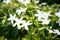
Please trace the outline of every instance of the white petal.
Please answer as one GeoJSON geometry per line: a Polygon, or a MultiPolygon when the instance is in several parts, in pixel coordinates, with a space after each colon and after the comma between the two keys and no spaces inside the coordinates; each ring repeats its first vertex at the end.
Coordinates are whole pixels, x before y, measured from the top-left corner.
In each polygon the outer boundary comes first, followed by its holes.
{"type": "Polygon", "coordinates": [[[35,16],[38,16],[38,14],[35,14],[35,16]]]}
{"type": "Polygon", "coordinates": [[[11,22],[13,25],[13,20],[11,22]]]}
{"type": "Polygon", "coordinates": [[[49,30],[49,33],[53,33],[53,31],[51,30],[49,30]]]}
{"type": "Polygon", "coordinates": [[[24,18],[22,17],[19,19],[22,20],[24,18]]]}
{"type": "Polygon", "coordinates": [[[25,26],[25,29],[28,30],[28,27],[25,26]]]}
{"type": "Polygon", "coordinates": [[[16,26],[18,27],[16,28],[21,29],[21,26],[19,25],[16,26]]]}
{"type": "Polygon", "coordinates": [[[16,14],[14,14],[14,19],[16,16],[16,14]]]}
{"type": "Polygon", "coordinates": [[[17,23],[13,24],[13,27],[17,26],[16,25],[16,24],[17,23]]]}
{"type": "Polygon", "coordinates": [[[10,17],[12,17],[12,14],[10,14],[10,17]]]}

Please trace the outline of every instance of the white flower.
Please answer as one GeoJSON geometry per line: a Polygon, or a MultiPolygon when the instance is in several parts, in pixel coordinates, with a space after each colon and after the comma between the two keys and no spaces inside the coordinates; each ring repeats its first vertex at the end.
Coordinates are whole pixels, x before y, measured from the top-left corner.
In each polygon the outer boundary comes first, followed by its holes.
{"type": "Polygon", "coordinates": [[[58,29],[54,30],[56,29],[52,30],[55,32],[52,33],[57,33],[55,34],[60,35],[60,33],[58,29]]]}
{"type": "Polygon", "coordinates": [[[54,29],[54,31],[53,29],[54,33],[59,33],[58,29],[54,29]]]}
{"type": "Polygon", "coordinates": [[[34,1],[32,2],[39,3],[39,0],[31,0],[34,1]]]}
{"type": "Polygon", "coordinates": [[[49,33],[53,33],[53,31],[51,30],[49,30],[49,33]]]}
{"type": "Polygon", "coordinates": [[[16,18],[15,21],[16,21],[13,25],[14,28],[17,24],[17,28],[20,29],[22,29],[20,28],[24,26],[22,25],[24,22],[23,17],[19,18],[21,19],[16,18]]]}
{"type": "Polygon", "coordinates": [[[16,0],[19,2],[24,2],[24,0],[16,0]]]}
{"type": "Polygon", "coordinates": [[[48,3],[43,2],[45,3],[41,3],[41,5],[46,5],[48,3]]]}
{"type": "Polygon", "coordinates": [[[51,20],[46,19],[44,20],[42,20],[42,24],[44,24],[48,25],[50,21],[51,20]]]}
{"type": "Polygon", "coordinates": [[[58,32],[57,35],[60,35],[60,32],[58,32]]]}
{"type": "Polygon", "coordinates": [[[26,1],[22,3],[26,5],[31,2],[29,1],[31,0],[24,0],[26,1]]]}
{"type": "Polygon", "coordinates": [[[60,18],[60,9],[59,12],[58,12],[54,14],[60,18]]]}
{"type": "Polygon", "coordinates": [[[39,6],[45,5],[48,4],[44,2],[44,3],[39,4],[39,6]]]}
{"type": "Polygon", "coordinates": [[[43,13],[43,17],[44,19],[48,19],[49,16],[51,16],[49,11],[48,13],[45,12],[41,12],[43,13]]]}
{"type": "Polygon", "coordinates": [[[53,33],[59,35],[60,35],[60,33],[58,29],[56,29],[52,30],[48,29],[49,33],[53,33]]]}
{"type": "Polygon", "coordinates": [[[19,2],[24,3],[22,4],[26,5],[31,2],[29,1],[31,0],[16,0],[19,2]]]}
{"type": "Polygon", "coordinates": [[[4,0],[3,3],[7,3],[5,4],[11,3],[11,0],[4,0]]]}
{"type": "Polygon", "coordinates": [[[57,22],[56,20],[56,23],[59,23],[60,26],[60,18],[57,22]]]}
{"type": "Polygon", "coordinates": [[[23,24],[26,30],[28,30],[28,26],[32,24],[32,22],[31,24],[29,20],[28,22],[24,22],[23,24]]]}
{"type": "Polygon", "coordinates": [[[10,15],[10,18],[8,18],[8,21],[12,20],[11,21],[12,25],[16,17],[16,15],[15,13],[13,17],[11,13],[10,15]]]}
{"type": "Polygon", "coordinates": [[[39,10],[37,10],[37,13],[39,13],[34,15],[37,17],[38,17],[38,21],[42,21],[44,19],[48,19],[48,16],[52,16],[50,15],[50,11],[49,13],[43,12],[42,12],[39,10]]]}
{"type": "Polygon", "coordinates": [[[39,13],[34,15],[37,17],[38,17],[38,21],[42,21],[41,20],[44,16],[40,10],[37,10],[37,13],[39,13]]]}
{"type": "Polygon", "coordinates": [[[40,6],[42,6],[42,4],[37,5],[40,6]]]}
{"type": "Polygon", "coordinates": [[[25,12],[27,8],[22,8],[22,7],[18,10],[15,11],[18,13],[19,16],[21,13],[21,12],[25,12]]]}

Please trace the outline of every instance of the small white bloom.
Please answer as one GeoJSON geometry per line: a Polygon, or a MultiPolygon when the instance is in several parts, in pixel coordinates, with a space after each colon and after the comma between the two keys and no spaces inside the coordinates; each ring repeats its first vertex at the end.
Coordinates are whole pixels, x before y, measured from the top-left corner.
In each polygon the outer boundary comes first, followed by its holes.
{"type": "Polygon", "coordinates": [[[40,22],[43,17],[43,15],[41,11],[39,10],[37,10],[37,13],[39,13],[34,15],[37,17],[38,17],[38,22],[39,20],[40,22]]]}
{"type": "Polygon", "coordinates": [[[54,14],[60,18],[60,9],[59,12],[58,12],[54,14]]]}
{"type": "Polygon", "coordinates": [[[49,33],[53,33],[53,31],[51,30],[49,30],[49,33]]]}
{"type": "Polygon", "coordinates": [[[45,12],[41,12],[43,13],[43,17],[44,19],[48,19],[49,16],[51,16],[49,11],[48,13],[45,12]]]}
{"type": "Polygon", "coordinates": [[[55,32],[52,33],[57,33],[55,34],[60,35],[60,33],[58,29],[54,30],[56,29],[52,30],[55,32]]]}
{"type": "Polygon", "coordinates": [[[11,13],[10,15],[10,18],[8,18],[8,21],[12,20],[11,21],[12,25],[16,17],[16,15],[15,13],[13,17],[11,13]]]}
{"type": "Polygon", "coordinates": [[[24,0],[16,0],[19,2],[24,2],[24,0]]]}
{"type": "Polygon", "coordinates": [[[52,30],[56,33],[59,33],[58,29],[56,29],[52,30]]]}
{"type": "Polygon", "coordinates": [[[17,24],[17,28],[20,29],[22,29],[20,28],[24,26],[22,25],[24,22],[23,17],[19,18],[21,19],[16,18],[15,21],[16,21],[13,25],[14,28],[17,24]]]}
{"type": "Polygon", "coordinates": [[[45,5],[48,4],[44,2],[44,3],[39,4],[39,6],[45,5]]]}
{"type": "Polygon", "coordinates": [[[18,13],[19,16],[21,13],[21,12],[25,12],[27,8],[22,8],[22,7],[18,10],[15,11],[18,13]]]}
{"type": "Polygon", "coordinates": [[[59,35],[60,35],[60,31],[59,33],[56,34],[59,35]]]}
{"type": "Polygon", "coordinates": [[[60,25],[60,18],[57,22],[56,20],[56,23],[59,23],[59,27],[60,25]]]}
{"type": "Polygon", "coordinates": [[[26,4],[30,3],[30,0],[26,0],[27,1],[23,2],[24,5],[28,5],[26,4]]]}
{"type": "Polygon", "coordinates": [[[49,33],[53,33],[59,35],[60,35],[60,33],[58,29],[54,29],[53,31],[48,29],[49,33]]]}
{"type": "Polygon", "coordinates": [[[43,12],[42,12],[39,10],[37,10],[37,13],[39,13],[34,15],[37,17],[38,17],[38,21],[42,21],[44,19],[48,19],[49,16],[51,16],[49,11],[49,13],[43,12]]]}
{"type": "Polygon", "coordinates": [[[32,2],[39,3],[39,0],[31,0],[34,1],[32,2]]]}
{"type": "Polygon", "coordinates": [[[29,1],[31,0],[16,0],[19,2],[24,3],[22,4],[26,5],[31,2],[29,1]]]}
{"type": "Polygon", "coordinates": [[[48,25],[50,21],[51,20],[46,19],[44,20],[42,20],[42,24],[44,24],[48,25]]]}
{"type": "Polygon", "coordinates": [[[32,22],[31,24],[29,20],[28,22],[24,22],[23,24],[26,30],[28,30],[28,26],[32,24],[32,22]]]}
{"type": "Polygon", "coordinates": [[[41,3],[41,5],[46,5],[48,3],[41,3]]]}
{"type": "Polygon", "coordinates": [[[9,4],[7,3],[12,3],[11,0],[3,0],[3,3],[9,4]]]}
{"type": "Polygon", "coordinates": [[[40,6],[42,6],[42,4],[37,5],[40,6]]]}

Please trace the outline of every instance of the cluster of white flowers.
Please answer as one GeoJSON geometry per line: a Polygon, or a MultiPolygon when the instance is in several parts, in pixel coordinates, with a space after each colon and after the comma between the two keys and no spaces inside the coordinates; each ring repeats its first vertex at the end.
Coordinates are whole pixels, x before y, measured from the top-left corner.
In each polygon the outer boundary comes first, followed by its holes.
{"type": "Polygon", "coordinates": [[[37,13],[39,13],[34,15],[37,17],[38,17],[38,21],[42,21],[42,24],[44,24],[48,25],[50,21],[50,19],[48,19],[48,16],[52,16],[50,15],[50,11],[49,13],[43,12],[42,12],[39,10],[37,10],[37,13]]]}
{"type": "Polygon", "coordinates": [[[3,3],[9,4],[7,3],[12,3],[11,0],[3,0],[3,3]]]}
{"type": "Polygon", "coordinates": [[[21,4],[28,5],[26,4],[30,3],[30,0],[18,0],[16,1],[23,3],[21,4]]]}
{"type": "Polygon", "coordinates": [[[32,24],[31,22],[30,24],[30,20],[26,22],[25,19],[24,21],[22,16],[19,20],[16,16],[16,14],[12,16],[12,14],[10,14],[10,18],[8,18],[8,21],[11,21],[11,23],[13,26],[13,27],[17,26],[18,29],[22,29],[20,28],[23,27],[27,30],[28,30],[28,26],[32,24]],[[15,20],[15,24],[14,22],[15,20]]]}
{"type": "Polygon", "coordinates": [[[11,20],[12,25],[13,24],[16,17],[16,13],[13,17],[12,14],[10,14],[10,18],[7,20],[11,20]]]}
{"type": "Polygon", "coordinates": [[[19,15],[23,12],[25,12],[27,8],[22,8],[21,6],[21,8],[16,10],[16,11],[18,14],[19,15]]]}
{"type": "Polygon", "coordinates": [[[60,35],[60,33],[58,29],[50,30],[48,28],[49,33],[53,33],[59,35],[60,35]]]}
{"type": "MultiPolygon", "coordinates": [[[[15,13],[12,17],[12,14],[10,14],[10,18],[8,18],[8,21],[11,21],[11,25],[12,23],[14,28],[16,25],[18,29],[22,29],[20,28],[23,27],[27,30],[28,30],[28,26],[32,24],[31,22],[30,24],[30,20],[26,22],[25,19],[24,21],[22,16],[19,20],[16,16],[16,15],[15,13]],[[15,23],[14,24],[14,22],[15,22],[15,23]]],[[[37,17],[38,17],[38,21],[42,21],[42,24],[44,24],[48,25],[50,21],[48,18],[48,16],[52,16],[50,15],[50,11],[49,13],[43,12],[42,12],[39,10],[37,10],[37,13],[39,13],[34,15],[37,17]]],[[[16,10],[16,11],[18,14],[18,15],[22,13],[20,12],[25,12],[27,8],[20,8],[20,10],[16,10]]]]}

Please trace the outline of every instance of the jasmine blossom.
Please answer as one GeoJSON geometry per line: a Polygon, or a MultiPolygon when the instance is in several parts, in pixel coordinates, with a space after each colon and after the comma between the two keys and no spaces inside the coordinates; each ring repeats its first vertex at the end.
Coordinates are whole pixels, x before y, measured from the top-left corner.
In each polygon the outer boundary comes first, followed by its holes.
{"type": "Polygon", "coordinates": [[[26,21],[28,22],[24,22],[23,24],[26,30],[28,30],[28,26],[32,24],[32,23],[29,22],[31,21],[26,21]]]}
{"type": "Polygon", "coordinates": [[[8,18],[8,21],[11,21],[12,25],[15,19],[16,19],[16,15],[15,13],[12,17],[12,14],[10,14],[10,18],[8,18]]]}
{"type": "Polygon", "coordinates": [[[19,18],[21,19],[16,18],[15,21],[16,21],[13,25],[14,28],[17,24],[17,28],[20,29],[22,29],[20,28],[24,26],[22,25],[24,22],[23,17],[19,18]]]}
{"type": "Polygon", "coordinates": [[[39,0],[31,0],[34,1],[32,2],[39,3],[39,0]]]}
{"type": "Polygon", "coordinates": [[[60,18],[60,9],[59,12],[58,12],[54,14],[60,18]]]}
{"type": "Polygon", "coordinates": [[[42,24],[44,24],[48,25],[50,21],[51,20],[46,19],[44,20],[42,20],[42,24]]]}
{"type": "Polygon", "coordinates": [[[49,33],[53,33],[53,31],[51,30],[49,30],[49,33]]]}
{"type": "Polygon", "coordinates": [[[56,29],[52,30],[55,32],[52,33],[57,33],[55,34],[60,35],[60,33],[58,29],[54,30],[56,29]]]}
{"type": "Polygon", "coordinates": [[[48,13],[45,12],[41,12],[43,13],[43,17],[44,19],[48,19],[49,16],[51,16],[49,11],[48,13]]]}
{"type": "Polygon", "coordinates": [[[41,3],[41,5],[46,5],[48,3],[43,2],[45,3],[41,3]]]}
{"type": "Polygon", "coordinates": [[[59,23],[59,27],[60,25],[60,18],[57,22],[56,20],[56,23],[59,23]]]}
{"type": "Polygon", "coordinates": [[[39,10],[37,10],[37,13],[39,13],[34,15],[37,17],[38,17],[38,22],[39,20],[40,22],[43,17],[43,15],[41,11],[39,10]]]}
{"type": "Polygon", "coordinates": [[[12,3],[11,0],[5,0],[2,2],[7,4],[9,3],[12,3]]]}
{"type": "Polygon", "coordinates": [[[54,29],[52,30],[48,29],[49,33],[53,33],[59,35],[60,35],[60,33],[58,29],[54,29]]]}
{"type": "Polygon", "coordinates": [[[22,8],[22,7],[18,10],[15,11],[18,13],[19,16],[22,12],[25,12],[27,8],[22,8]]]}
{"type": "Polygon", "coordinates": [[[28,5],[26,4],[30,3],[30,0],[18,0],[16,1],[23,3],[21,4],[28,5]]]}
{"type": "Polygon", "coordinates": [[[51,16],[49,11],[49,13],[43,12],[42,12],[39,10],[37,10],[37,13],[39,13],[34,15],[37,17],[38,17],[38,21],[42,21],[43,20],[48,19],[49,16],[51,16]]]}
{"type": "Polygon", "coordinates": [[[48,4],[44,2],[44,3],[39,4],[39,6],[45,5],[48,4]]]}

